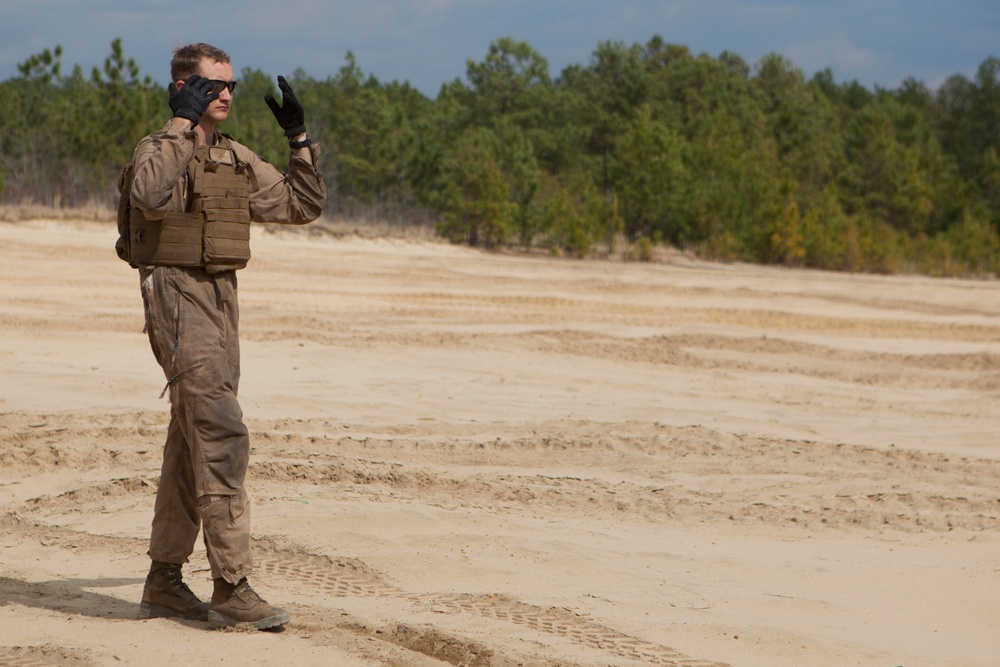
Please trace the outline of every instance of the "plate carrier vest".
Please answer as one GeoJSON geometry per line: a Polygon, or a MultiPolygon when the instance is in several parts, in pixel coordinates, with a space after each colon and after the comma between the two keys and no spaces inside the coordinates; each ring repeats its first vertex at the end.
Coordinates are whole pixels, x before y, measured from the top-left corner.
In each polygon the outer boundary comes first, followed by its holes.
{"type": "Polygon", "coordinates": [[[227,137],[223,136],[221,144],[214,146],[199,146],[189,164],[186,173],[189,192],[188,212],[170,212],[161,220],[147,220],[140,210],[131,206],[129,199],[134,168],[130,162],[122,171],[118,185],[121,194],[118,217],[119,239],[115,246],[119,256],[133,267],[153,265],[204,267],[209,274],[244,268],[250,258],[250,225],[249,198],[253,176],[248,164],[238,159],[227,137]]]}

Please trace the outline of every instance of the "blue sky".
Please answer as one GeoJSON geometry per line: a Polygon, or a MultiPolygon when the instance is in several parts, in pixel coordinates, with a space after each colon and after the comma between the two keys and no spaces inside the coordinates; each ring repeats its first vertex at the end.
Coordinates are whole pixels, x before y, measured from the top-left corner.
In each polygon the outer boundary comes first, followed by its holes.
{"type": "Polygon", "coordinates": [[[362,70],[384,81],[405,80],[433,98],[442,84],[465,76],[466,60],[482,61],[492,40],[506,36],[527,42],[547,60],[554,78],[569,64],[586,64],[601,40],[644,44],[656,34],[669,43],[686,45],[693,53],[715,56],[728,49],[752,65],[764,54],[781,53],[808,76],[828,66],[838,82],[857,80],[867,87],[894,88],[911,76],[934,88],[952,74],[971,76],[986,57],[1000,55],[1000,3],[996,0],[756,0],[741,2],[734,0],[501,0],[238,0],[192,3],[151,0],[0,0],[0,81],[17,75],[17,65],[32,55],[61,44],[65,72],[78,63],[86,73],[105,61],[113,38],[122,38],[125,55],[136,60],[142,73],[165,85],[172,48],[189,42],[206,41],[230,52],[237,72],[248,66],[274,76],[300,68],[317,80],[336,74],[350,49],[362,70]]]}

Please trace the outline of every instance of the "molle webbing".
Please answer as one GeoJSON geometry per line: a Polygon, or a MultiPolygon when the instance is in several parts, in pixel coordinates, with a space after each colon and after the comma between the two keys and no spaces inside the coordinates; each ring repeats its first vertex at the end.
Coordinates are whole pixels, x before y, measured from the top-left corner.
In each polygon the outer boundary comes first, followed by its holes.
{"type": "Polygon", "coordinates": [[[144,265],[203,266],[202,238],[204,225],[201,215],[189,213],[167,213],[163,220],[148,221],[139,209],[132,208],[129,212],[129,240],[130,262],[133,266],[144,265]]]}
{"type": "Polygon", "coordinates": [[[168,212],[163,220],[147,220],[138,209],[129,209],[129,260],[132,265],[204,266],[209,273],[245,268],[250,256],[250,227],[249,198],[252,175],[246,163],[239,160],[225,138],[220,146],[200,146],[188,166],[190,202],[186,213],[168,212]]]}
{"type": "Polygon", "coordinates": [[[245,267],[250,257],[249,179],[246,170],[246,164],[237,162],[235,153],[227,147],[199,147],[191,166],[192,190],[191,212],[201,214],[204,221],[204,244],[203,253],[206,269],[211,273],[245,267]]]}

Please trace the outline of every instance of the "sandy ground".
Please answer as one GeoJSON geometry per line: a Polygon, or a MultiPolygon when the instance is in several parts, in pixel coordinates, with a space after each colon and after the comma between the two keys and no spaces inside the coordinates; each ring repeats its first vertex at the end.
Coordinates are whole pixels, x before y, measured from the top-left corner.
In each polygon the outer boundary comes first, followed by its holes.
{"type": "MultiPolygon", "coordinates": [[[[294,616],[282,632],[213,631],[202,623],[135,619],[148,560],[144,553],[169,405],[158,397],[164,383],[143,334],[137,277],[114,256],[111,225],[38,222],[0,225],[0,665],[86,665],[709,666],[993,667],[1000,663],[1000,282],[844,275],[692,262],[679,256],[661,264],[619,264],[490,254],[444,245],[334,238],[303,233],[255,233],[253,263],[240,274],[243,356],[241,399],[254,442],[250,476],[259,592],[294,616]]],[[[203,550],[185,568],[191,587],[205,598],[212,590],[203,550]]]]}

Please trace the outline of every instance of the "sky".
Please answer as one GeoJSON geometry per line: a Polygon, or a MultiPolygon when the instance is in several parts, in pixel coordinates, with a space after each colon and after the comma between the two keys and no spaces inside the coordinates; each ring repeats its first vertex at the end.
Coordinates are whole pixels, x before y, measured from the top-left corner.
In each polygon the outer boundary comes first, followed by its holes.
{"type": "Polygon", "coordinates": [[[895,88],[911,77],[934,89],[953,74],[974,78],[979,65],[990,56],[1000,57],[1000,0],[620,0],[218,0],[203,3],[150,0],[0,0],[0,81],[18,76],[17,66],[32,55],[61,45],[63,74],[80,64],[85,74],[104,64],[114,39],[121,38],[125,57],[135,59],[141,74],[166,85],[172,49],[191,42],[208,42],[230,53],[236,73],[247,67],[274,76],[300,70],[319,81],[336,75],[350,50],[362,72],[383,82],[406,81],[430,97],[435,97],[443,84],[465,78],[467,60],[482,62],[492,42],[504,36],[530,44],[547,62],[553,79],[568,65],[586,65],[600,42],[646,44],[653,36],[714,57],[725,51],[737,54],[752,66],[765,54],[780,53],[808,77],[828,67],[837,82],[857,81],[867,87],[895,88]]]}

